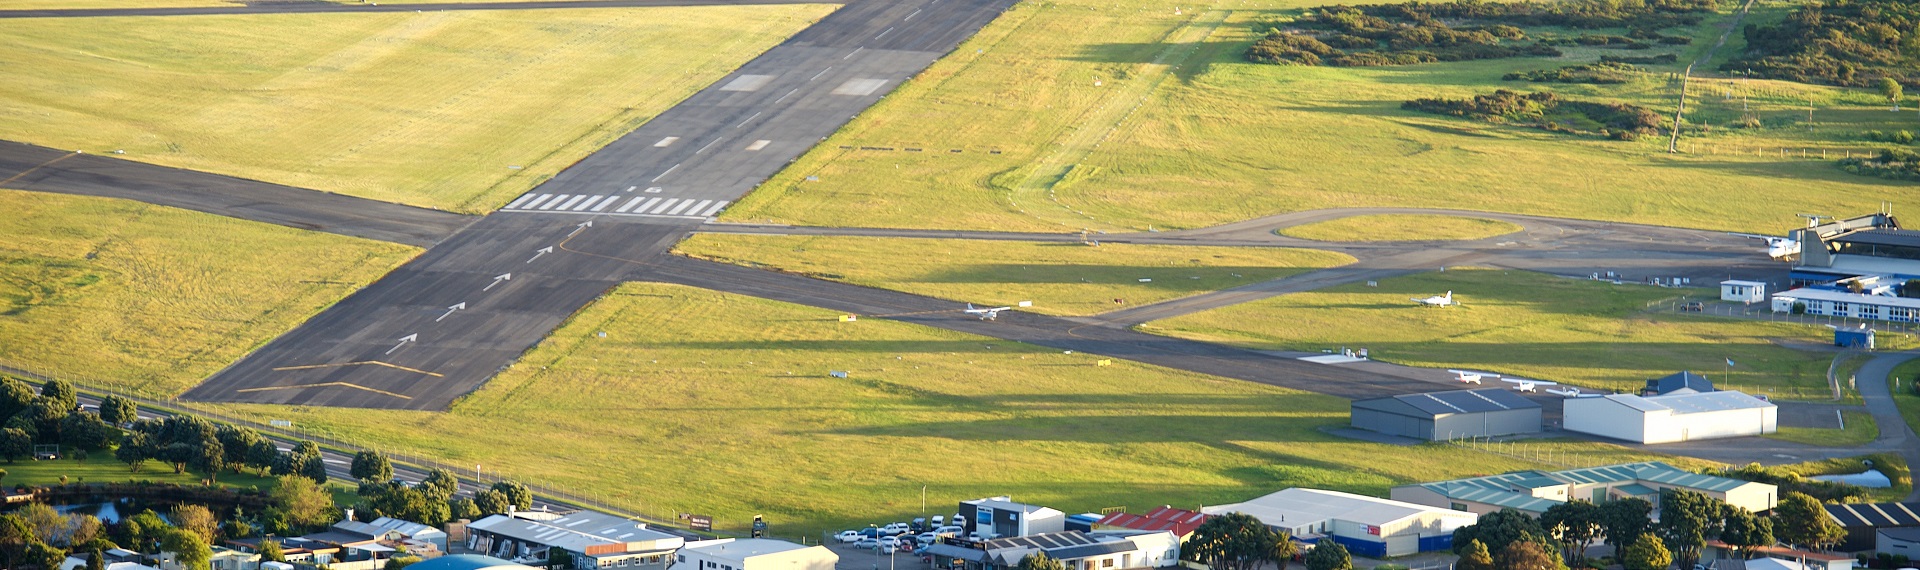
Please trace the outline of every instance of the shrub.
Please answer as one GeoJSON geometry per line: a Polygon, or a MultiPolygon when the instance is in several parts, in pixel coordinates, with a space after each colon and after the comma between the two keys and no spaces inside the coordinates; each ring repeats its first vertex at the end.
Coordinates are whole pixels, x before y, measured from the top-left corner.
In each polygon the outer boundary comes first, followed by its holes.
{"type": "Polygon", "coordinates": [[[1505,90],[1498,90],[1491,94],[1475,96],[1469,99],[1417,99],[1403,103],[1402,108],[1431,113],[1478,119],[1493,122],[1525,125],[1553,132],[1592,133],[1617,140],[1634,140],[1641,135],[1657,133],[1662,126],[1662,118],[1650,109],[1622,103],[1602,103],[1561,99],[1551,92],[1521,93],[1505,90]]]}

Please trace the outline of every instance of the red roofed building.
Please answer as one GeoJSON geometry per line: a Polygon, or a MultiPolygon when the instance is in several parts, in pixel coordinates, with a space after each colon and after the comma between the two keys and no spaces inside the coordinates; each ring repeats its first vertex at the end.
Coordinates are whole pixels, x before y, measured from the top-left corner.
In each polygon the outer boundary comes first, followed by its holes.
{"type": "Polygon", "coordinates": [[[1183,542],[1204,522],[1213,516],[1193,511],[1164,506],[1155,509],[1143,515],[1118,512],[1104,516],[1092,526],[1095,531],[1110,530],[1170,531],[1183,542]]]}

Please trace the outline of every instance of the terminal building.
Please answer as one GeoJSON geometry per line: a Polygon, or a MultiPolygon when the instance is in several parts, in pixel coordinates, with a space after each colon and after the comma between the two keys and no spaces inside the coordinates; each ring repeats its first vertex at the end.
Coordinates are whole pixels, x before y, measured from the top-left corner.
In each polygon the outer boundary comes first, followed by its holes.
{"type": "Polygon", "coordinates": [[[1903,229],[1894,217],[1884,212],[1832,222],[1794,231],[1791,236],[1798,241],[1798,258],[1791,270],[1789,282],[1796,288],[1771,294],[1771,307],[1773,311],[1902,323],[1920,322],[1920,291],[1905,291],[1908,280],[1920,279],[1920,230],[1903,229]]]}

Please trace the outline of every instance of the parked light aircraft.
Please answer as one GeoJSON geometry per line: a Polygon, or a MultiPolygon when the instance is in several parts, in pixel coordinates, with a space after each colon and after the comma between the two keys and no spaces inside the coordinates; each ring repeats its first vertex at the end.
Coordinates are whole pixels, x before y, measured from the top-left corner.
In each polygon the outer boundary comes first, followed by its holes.
{"type": "Polygon", "coordinates": [[[1490,373],[1460,370],[1447,370],[1455,374],[1458,382],[1469,384],[1482,384],[1483,378],[1499,379],[1502,375],[1490,373]]]}
{"type": "Polygon", "coordinates": [[[1425,298],[1411,298],[1410,300],[1426,306],[1435,306],[1442,307],[1458,305],[1458,302],[1454,301],[1452,297],[1452,291],[1448,291],[1445,295],[1439,296],[1433,296],[1425,298]]]}
{"type": "Polygon", "coordinates": [[[972,305],[968,303],[965,313],[979,316],[980,320],[996,320],[999,312],[1012,308],[1005,306],[993,308],[976,308],[972,305]]]}
{"type": "Polygon", "coordinates": [[[1533,393],[1537,391],[1537,387],[1542,386],[1558,385],[1554,382],[1515,378],[1503,378],[1502,381],[1515,384],[1514,388],[1516,391],[1533,393]]]}

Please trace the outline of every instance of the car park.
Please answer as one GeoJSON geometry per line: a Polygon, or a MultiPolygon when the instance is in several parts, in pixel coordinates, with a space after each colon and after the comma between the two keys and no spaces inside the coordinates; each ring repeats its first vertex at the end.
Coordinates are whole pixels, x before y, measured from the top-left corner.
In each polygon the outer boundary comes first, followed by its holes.
{"type": "Polygon", "coordinates": [[[839,533],[834,536],[835,540],[840,543],[851,543],[859,541],[862,537],[860,531],[854,530],[847,530],[839,533]]]}
{"type": "Polygon", "coordinates": [[[870,537],[864,537],[854,544],[855,548],[866,549],[878,548],[880,544],[877,538],[870,537]]]}
{"type": "Polygon", "coordinates": [[[925,545],[934,543],[938,536],[938,534],[931,532],[927,532],[916,536],[915,540],[917,544],[925,545]]]}

